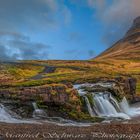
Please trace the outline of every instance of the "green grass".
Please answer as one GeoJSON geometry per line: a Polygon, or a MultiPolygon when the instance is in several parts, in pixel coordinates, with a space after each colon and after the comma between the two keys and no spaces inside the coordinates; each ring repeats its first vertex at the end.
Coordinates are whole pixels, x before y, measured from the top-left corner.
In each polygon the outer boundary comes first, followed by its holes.
{"type": "MultiPolygon", "coordinates": [[[[0,69],[0,81],[2,85],[21,86],[35,86],[53,83],[62,83],[67,82],[78,83],[91,82],[95,81],[96,78],[105,77],[111,78],[119,76],[126,76],[124,77],[130,76],[135,77],[140,84],[140,61],[128,60],[118,60],[98,61],[94,60],[84,61],[76,60],[78,61],[71,60],[73,61],[52,60],[49,61],[20,61],[19,60],[20,64],[1,64],[0,69]],[[56,67],[56,70],[52,73],[44,73],[42,74],[42,78],[34,80],[30,78],[36,75],[37,75],[43,70],[46,65],[48,66],[52,66],[56,67]]],[[[139,91],[139,85],[136,90],[139,91]]]]}

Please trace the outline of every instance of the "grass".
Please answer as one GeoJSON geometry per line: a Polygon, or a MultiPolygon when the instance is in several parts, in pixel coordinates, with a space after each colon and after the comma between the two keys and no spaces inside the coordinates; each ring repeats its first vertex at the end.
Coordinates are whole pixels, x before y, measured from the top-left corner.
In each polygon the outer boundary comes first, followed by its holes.
{"type": "MultiPolygon", "coordinates": [[[[2,85],[5,84],[11,86],[35,86],[54,83],[61,83],[68,82],[77,83],[92,82],[96,79],[102,77],[108,77],[110,78],[120,76],[124,76],[126,77],[131,76],[136,78],[138,82],[139,83],[140,83],[140,61],[132,60],[104,60],[100,61],[95,60],[83,61],[75,60],[77,61],[71,60],[73,61],[52,60],[48,61],[19,61],[18,64],[1,64],[0,69],[0,81],[2,85]],[[39,74],[43,70],[45,66],[53,66],[57,69],[52,73],[44,73],[42,74],[42,78],[32,80],[31,77],[32,77],[39,74]]],[[[137,86],[137,92],[139,92],[140,88],[139,84],[137,86]]]]}
{"type": "Polygon", "coordinates": [[[139,95],[140,93],[140,83],[138,83],[137,86],[136,90],[139,95]]]}
{"type": "MultiPolygon", "coordinates": [[[[66,83],[70,82],[74,84],[76,83],[80,83],[95,82],[97,78],[98,79],[107,77],[108,78],[113,78],[118,76],[122,76],[126,77],[131,76],[136,78],[138,82],[136,92],[137,90],[137,95],[140,95],[140,61],[128,60],[117,60],[97,61],[93,60],[85,61],[68,61],[56,60],[54,61],[19,61],[18,64],[14,63],[13,64],[5,63],[1,63],[0,68],[0,83],[1,91],[9,90],[13,93],[16,93],[19,89],[23,89],[19,87],[27,87],[40,86],[45,85],[47,89],[51,89],[51,94],[54,96],[58,96],[56,95],[63,93],[59,91],[58,93],[57,88],[57,87],[61,88],[63,85],[64,89],[66,89],[64,93],[68,94],[69,95],[69,99],[68,106],[63,107],[66,111],[69,116],[74,119],[81,120],[89,120],[94,122],[103,120],[100,118],[94,118],[90,117],[88,113],[80,111],[80,107],[84,104],[84,99],[78,100],[82,97],[77,96],[77,94],[71,88],[65,87],[66,85],[62,83],[66,83]],[[57,69],[52,73],[46,73],[43,71],[46,66],[53,66],[57,69]],[[39,79],[33,79],[32,77],[42,74],[39,79]]],[[[40,96],[32,97],[32,98],[37,100],[39,105],[43,105],[39,102],[43,102],[41,97],[40,96]]],[[[91,104],[92,104],[92,95],[89,95],[88,98],[91,104]]],[[[16,99],[18,95],[16,94],[12,94],[12,99],[16,99]]],[[[45,107],[47,106],[42,106],[45,107]]]]}

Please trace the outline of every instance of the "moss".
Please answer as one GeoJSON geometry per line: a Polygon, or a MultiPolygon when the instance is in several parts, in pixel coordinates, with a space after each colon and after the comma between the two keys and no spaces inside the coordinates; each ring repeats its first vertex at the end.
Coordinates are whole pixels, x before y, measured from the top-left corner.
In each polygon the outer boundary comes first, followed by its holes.
{"type": "Polygon", "coordinates": [[[100,122],[104,120],[104,118],[96,117],[97,116],[93,117],[92,117],[87,113],[82,112],[78,113],[77,112],[73,110],[74,111],[69,112],[69,116],[73,119],[79,121],[80,121],[84,122],[82,121],[87,122],[100,122]]]}
{"type": "Polygon", "coordinates": [[[95,106],[94,105],[93,95],[89,93],[90,94],[86,94],[87,97],[91,106],[95,106]]]}
{"type": "Polygon", "coordinates": [[[118,95],[113,97],[119,102],[121,102],[123,98],[123,95],[122,97],[118,94],[118,95]]]}
{"type": "Polygon", "coordinates": [[[48,107],[48,106],[43,103],[45,102],[41,101],[38,101],[36,102],[38,107],[42,109],[46,109],[47,111],[48,107]]]}
{"type": "Polygon", "coordinates": [[[67,94],[71,94],[73,90],[72,88],[67,88],[66,91],[67,94]]]}
{"type": "Polygon", "coordinates": [[[140,83],[138,83],[136,88],[136,92],[139,93],[140,93],[140,83]]]}
{"type": "Polygon", "coordinates": [[[39,66],[29,65],[23,63],[22,65],[14,64],[16,65],[8,65],[7,68],[8,73],[12,75],[17,79],[19,79],[28,78],[36,75],[43,70],[44,67],[43,66],[39,66]]]}
{"type": "Polygon", "coordinates": [[[85,106],[85,101],[83,97],[84,96],[80,96],[80,101],[82,106],[85,106]]]}
{"type": "Polygon", "coordinates": [[[32,80],[30,81],[20,82],[13,84],[13,86],[20,87],[25,87],[36,86],[40,86],[46,84],[46,81],[42,80],[32,80]]]}
{"type": "Polygon", "coordinates": [[[58,95],[58,92],[54,90],[52,90],[51,93],[53,96],[58,95]]]}
{"type": "Polygon", "coordinates": [[[84,91],[91,92],[93,91],[93,88],[92,87],[84,86],[80,88],[84,90],[84,91]]]}

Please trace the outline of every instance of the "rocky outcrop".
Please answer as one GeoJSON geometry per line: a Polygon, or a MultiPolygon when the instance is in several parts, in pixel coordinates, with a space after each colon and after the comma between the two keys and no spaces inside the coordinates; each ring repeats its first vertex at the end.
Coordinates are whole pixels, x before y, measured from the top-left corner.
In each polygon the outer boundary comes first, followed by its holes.
{"type": "Polygon", "coordinates": [[[131,100],[135,100],[136,90],[136,86],[137,80],[134,78],[131,77],[127,78],[123,79],[125,78],[116,78],[116,82],[117,81],[120,86],[121,84],[122,90],[123,90],[125,95],[129,96],[131,100]]]}
{"type": "MultiPolygon", "coordinates": [[[[83,103],[81,97],[79,97],[78,92],[77,90],[73,89],[73,87],[71,83],[68,83],[64,84],[51,84],[41,86],[25,87],[18,87],[6,88],[0,89],[0,99],[2,103],[11,108],[9,109],[15,111],[18,115],[27,118],[32,117],[33,109],[33,107],[32,102],[36,102],[39,107],[39,108],[44,109],[47,113],[47,115],[52,117],[57,116],[70,119],[83,120],[90,120],[95,119],[89,116],[83,107],[83,103]]],[[[128,99],[133,100],[135,99],[136,82],[136,78],[127,78],[119,77],[115,79],[111,79],[103,78],[105,79],[100,79],[99,83],[108,83],[112,85],[110,86],[102,86],[102,84],[98,84],[90,87],[82,87],[88,92],[109,92],[116,97],[117,100],[122,99],[122,97],[127,96],[128,99]]]]}
{"type": "Polygon", "coordinates": [[[119,99],[121,99],[125,96],[131,101],[135,101],[136,93],[136,84],[137,80],[136,79],[131,77],[127,78],[122,77],[118,77],[114,79],[100,79],[102,80],[98,82],[103,84],[98,84],[91,86],[88,87],[88,86],[81,87],[86,91],[91,92],[108,92],[113,93],[111,94],[115,96],[119,99]],[[110,86],[104,86],[104,83],[110,83],[110,86]]]}
{"type": "Polygon", "coordinates": [[[69,83],[66,84],[68,85],[60,84],[53,84],[40,86],[32,87],[26,87],[14,88],[0,89],[0,96],[1,102],[5,102],[4,104],[12,107],[9,109],[17,111],[18,109],[18,114],[24,117],[31,117],[33,111],[32,102],[36,102],[40,107],[46,109],[47,107],[47,114],[49,114],[51,116],[60,116],[65,118],[68,114],[67,115],[68,111],[75,110],[76,112],[80,112],[81,111],[80,106],[80,99],[76,90],[73,89],[71,84],[69,83]],[[25,112],[24,114],[21,112],[25,112]]]}
{"type": "Polygon", "coordinates": [[[48,85],[33,87],[25,87],[17,88],[13,88],[2,90],[0,90],[0,96],[4,98],[11,98],[20,99],[22,101],[34,101],[40,99],[41,97],[43,101],[46,102],[59,102],[64,103],[68,101],[69,97],[68,97],[69,95],[66,90],[68,88],[64,85],[60,84],[56,85],[55,84],[53,85],[48,85]]]}

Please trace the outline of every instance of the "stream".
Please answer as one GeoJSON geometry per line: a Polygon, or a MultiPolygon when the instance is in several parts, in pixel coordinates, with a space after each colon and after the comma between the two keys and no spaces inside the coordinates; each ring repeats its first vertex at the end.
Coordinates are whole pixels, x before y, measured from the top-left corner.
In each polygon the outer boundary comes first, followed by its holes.
{"type": "MultiPolygon", "coordinates": [[[[136,120],[134,119],[139,120],[140,116],[140,104],[134,105],[133,106],[129,105],[128,101],[127,101],[126,97],[123,97],[122,101],[118,102],[112,95],[111,93],[107,92],[95,92],[87,93],[87,91],[83,90],[82,86],[90,87],[99,85],[103,87],[111,87],[112,85],[112,83],[97,83],[95,84],[86,84],[74,85],[74,88],[78,90],[79,95],[82,96],[85,102],[86,107],[87,111],[91,117],[98,117],[105,118],[105,120],[103,123],[107,121],[111,122],[113,120],[125,121],[136,120]],[[90,94],[92,99],[89,100],[88,94],[90,94]]],[[[7,109],[4,105],[0,104],[0,122],[11,123],[36,123],[40,124],[45,123],[51,123],[62,126],[89,126],[94,124],[92,123],[83,123],[70,120],[64,119],[60,117],[49,117],[45,111],[39,108],[35,102],[33,102],[32,105],[34,109],[32,116],[34,116],[30,119],[22,119],[15,116],[14,112],[11,111],[7,109]]]]}

